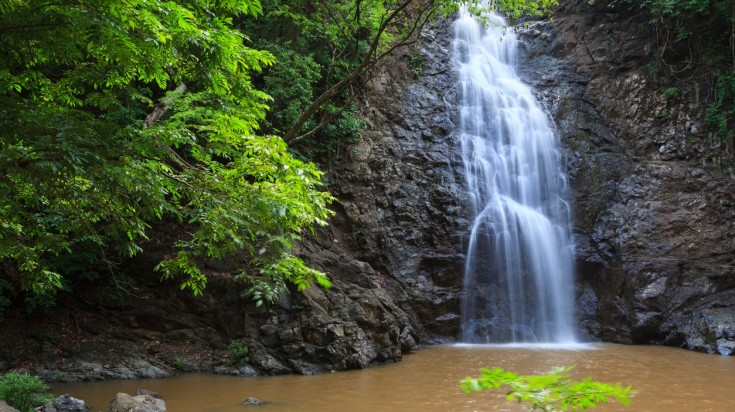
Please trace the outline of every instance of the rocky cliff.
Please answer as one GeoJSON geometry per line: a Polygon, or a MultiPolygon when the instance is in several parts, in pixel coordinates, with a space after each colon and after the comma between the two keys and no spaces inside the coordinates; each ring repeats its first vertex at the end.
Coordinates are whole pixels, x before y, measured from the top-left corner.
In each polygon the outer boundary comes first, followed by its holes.
{"type": "Polygon", "coordinates": [[[735,178],[717,165],[717,160],[728,155],[718,141],[709,137],[703,120],[705,108],[712,100],[711,86],[701,77],[681,79],[650,71],[658,40],[645,15],[622,8],[593,7],[582,1],[566,1],[559,10],[554,23],[538,23],[525,32],[527,61],[524,71],[556,121],[567,150],[568,168],[574,193],[574,229],[578,237],[579,314],[582,329],[592,338],[615,342],[664,344],[712,353],[731,354],[735,351],[735,178]]]}
{"type": "MultiPolygon", "coordinates": [[[[729,155],[719,141],[710,137],[704,123],[704,111],[713,98],[707,76],[683,78],[650,69],[659,44],[648,17],[640,11],[578,1],[564,1],[552,22],[532,22],[519,29],[523,43],[521,71],[555,120],[566,150],[567,167],[573,191],[574,229],[578,242],[578,316],[582,335],[589,339],[617,342],[662,344],[727,355],[735,353],[735,180],[717,161],[729,155]]],[[[453,105],[457,101],[456,78],[448,58],[449,34],[444,25],[426,34],[423,47],[416,51],[423,63],[419,80],[406,79],[410,56],[378,73],[364,108],[371,123],[362,140],[332,172],[333,190],[340,199],[340,219],[334,230],[347,240],[347,252],[375,270],[398,306],[406,313],[420,342],[456,339],[463,245],[468,219],[457,141],[452,129],[453,105]]]]}
{"type": "MultiPolygon", "coordinates": [[[[10,314],[4,324],[5,337],[0,340],[0,369],[26,367],[52,380],[68,380],[160,376],[176,371],[212,370],[231,374],[280,373],[313,373],[363,367],[396,360],[419,344],[454,341],[458,335],[464,245],[470,221],[457,138],[454,132],[457,96],[456,73],[450,61],[451,26],[444,22],[425,32],[420,45],[380,67],[367,88],[361,106],[368,123],[360,142],[344,151],[339,162],[328,167],[330,189],[338,199],[332,224],[307,240],[297,252],[313,265],[327,271],[335,284],[330,290],[312,289],[303,294],[291,293],[276,307],[263,312],[238,294],[238,289],[219,268],[210,268],[213,278],[207,294],[201,299],[182,294],[174,284],[160,284],[155,274],[148,283],[119,301],[80,284],[79,298],[63,297],[59,310],[31,315],[10,314]]],[[[711,94],[707,83],[652,76],[647,67],[657,43],[645,16],[576,0],[563,2],[553,22],[530,22],[520,30],[523,45],[520,69],[554,119],[566,149],[566,162],[573,191],[574,229],[578,242],[578,315],[581,333],[588,339],[618,342],[664,344],[713,353],[735,353],[735,180],[711,161],[724,155],[722,147],[708,137],[702,118],[711,94]]],[[[132,266],[139,273],[149,273],[161,252],[154,250],[132,266]]]]}
{"type": "MultiPolygon", "coordinates": [[[[578,242],[578,313],[581,334],[588,339],[627,343],[667,344],[712,353],[732,354],[735,350],[735,181],[716,161],[728,155],[718,141],[709,136],[703,120],[705,108],[711,101],[711,86],[703,77],[682,79],[662,73],[652,73],[650,67],[659,46],[648,16],[638,11],[579,1],[565,1],[551,22],[533,22],[519,29],[523,43],[521,70],[555,121],[566,149],[567,166],[573,191],[574,229],[578,242]]],[[[334,192],[340,199],[334,237],[342,243],[344,253],[366,263],[410,322],[418,342],[450,341],[456,338],[461,284],[463,243],[468,221],[457,136],[453,135],[453,106],[457,102],[456,77],[449,60],[450,34],[446,24],[426,33],[422,47],[378,72],[364,106],[370,124],[362,139],[331,172],[334,192]],[[421,60],[419,79],[410,79],[409,63],[421,60]]]]}

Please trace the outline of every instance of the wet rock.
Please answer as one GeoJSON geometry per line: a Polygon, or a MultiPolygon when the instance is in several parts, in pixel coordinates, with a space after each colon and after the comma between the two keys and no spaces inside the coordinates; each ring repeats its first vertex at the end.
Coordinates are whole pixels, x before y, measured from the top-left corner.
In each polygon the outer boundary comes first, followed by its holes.
{"type": "Polygon", "coordinates": [[[413,330],[410,325],[404,328],[401,332],[399,336],[399,341],[401,345],[401,350],[404,352],[409,352],[413,350],[417,349],[418,345],[413,335],[413,330]]]}
{"type": "Polygon", "coordinates": [[[247,365],[238,367],[226,366],[218,366],[213,369],[213,373],[219,374],[239,376],[253,377],[258,375],[258,373],[252,366],[247,365]]]}
{"type": "Polygon", "coordinates": [[[242,403],[246,406],[257,406],[263,404],[263,402],[256,398],[251,396],[251,397],[246,398],[246,400],[242,403]]]}
{"type": "Polygon", "coordinates": [[[158,399],[151,396],[145,395],[130,396],[130,395],[123,393],[118,393],[114,399],[108,404],[108,412],[166,412],[166,408],[165,403],[162,399],[158,399]]]}
{"type": "Polygon", "coordinates": [[[330,303],[320,302],[319,306],[329,312],[331,325],[344,324],[340,331],[328,326],[329,334],[318,336],[309,328],[306,332],[315,345],[326,343],[333,351],[347,357],[345,363],[360,367],[400,358],[402,352],[439,337],[452,340],[458,336],[458,323],[436,321],[444,314],[459,311],[462,273],[462,239],[468,223],[458,137],[453,133],[456,116],[453,104],[457,96],[457,74],[452,69],[450,52],[451,34],[449,21],[429,28],[416,48],[402,51],[391,61],[379,67],[369,85],[369,97],[361,113],[369,123],[362,133],[360,142],[346,151],[341,161],[332,166],[330,189],[338,199],[332,226],[307,254],[311,262],[329,272],[335,280],[337,293],[348,295],[344,297],[324,293],[330,303]],[[407,63],[412,59],[422,61],[421,76],[415,79],[407,63]]]}
{"type": "Polygon", "coordinates": [[[136,377],[141,378],[154,378],[167,376],[170,374],[166,371],[165,371],[159,367],[152,364],[147,361],[142,359],[138,359],[131,362],[130,366],[132,370],[136,377]]]}
{"type": "Polygon", "coordinates": [[[155,365],[149,361],[138,358],[126,358],[122,359],[118,359],[116,364],[109,363],[104,365],[98,362],[76,361],[65,362],[60,365],[56,364],[52,366],[42,366],[35,369],[33,373],[50,382],[71,382],[105,380],[114,379],[133,379],[166,377],[171,375],[173,368],[160,363],[155,365]]]}
{"type": "Polygon", "coordinates": [[[159,393],[155,392],[145,389],[141,388],[136,391],[136,396],[140,395],[144,395],[152,397],[158,399],[162,399],[162,397],[159,393]]]}
{"type": "Polygon", "coordinates": [[[708,353],[715,353],[723,355],[733,355],[735,351],[735,309],[731,308],[708,308],[695,312],[687,329],[686,342],[686,346],[690,349],[696,350],[708,353]]]}
{"type": "Polygon", "coordinates": [[[89,408],[84,401],[73,397],[67,394],[65,394],[56,398],[53,404],[55,410],[59,412],[74,411],[80,411],[85,412],[89,410],[89,408]]]}
{"type": "Polygon", "coordinates": [[[252,367],[248,365],[246,365],[238,368],[238,375],[241,376],[249,377],[253,377],[258,375],[258,372],[252,367]]]}
{"type": "Polygon", "coordinates": [[[273,355],[269,354],[265,347],[258,343],[253,343],[250,347],[250,353],[251,363],[257,366],[268,374],[275,375],[288,374],[293,373],[293,370],[282,363],[275,357],[273,355]]]}

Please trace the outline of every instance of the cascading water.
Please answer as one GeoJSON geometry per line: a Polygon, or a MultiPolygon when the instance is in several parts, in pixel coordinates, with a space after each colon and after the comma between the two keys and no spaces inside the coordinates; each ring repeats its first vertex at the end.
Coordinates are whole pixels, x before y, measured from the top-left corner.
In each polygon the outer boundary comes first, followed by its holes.
{"type": "Polygon", "coordinates": [[[485,28],[464,11],[455,23],[454,62],[458,66],[462,92],[460,130],[465,173],[475,217],[471,230],[466,261],[462,310],[461,341],[468,343],[575,343],[573,320],[573,262],[574,246],[570,231],[570,208],[567,202],[567,181],[562,169],[559,139],[546,115],[526,85],[518,77],[515,70],[517,41],[512,29],[506,29],[503,18],[494,14],[487,15],[489,22],[485,28]]]}

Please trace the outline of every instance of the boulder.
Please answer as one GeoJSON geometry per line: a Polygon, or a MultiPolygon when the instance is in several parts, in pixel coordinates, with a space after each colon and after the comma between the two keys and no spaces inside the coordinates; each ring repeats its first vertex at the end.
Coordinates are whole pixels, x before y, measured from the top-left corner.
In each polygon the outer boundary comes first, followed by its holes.
{"type": "Polygon", "coordinates": [[[137,390],[136,395],[136,396],[143,395],[147,395],[157,399],[162,399],[162,397],[159,393],[151,391],[142,388],[137,390]]]}
{"type": "Polygon", "coordinates": [[[251,397],[246,398],[246,400],[242,403],[246,406],[257,406],[262,404],[263,402],[256,398],[251,396],[251,397]]]}
{"type": "Polygon", "coordinates": [[[133,396],[123,393],[118,393],[114,399],[109,403],[108,412],[166,412],[166,408],[165,403],[162,399],[158,399],[148,395],[141,395],[133,396]]]}
{"type": "Polygon", "coordinates": [[[84,401],[71,396],[67,394],[65,394],[56,398],[52,405],[47,405],[48,407],[52,406],[52,409],[42,409],[49,412],[53,411],[62,412],[67,412],[80,411],[85,412],[89,410],[89,408],[84,401]]]}

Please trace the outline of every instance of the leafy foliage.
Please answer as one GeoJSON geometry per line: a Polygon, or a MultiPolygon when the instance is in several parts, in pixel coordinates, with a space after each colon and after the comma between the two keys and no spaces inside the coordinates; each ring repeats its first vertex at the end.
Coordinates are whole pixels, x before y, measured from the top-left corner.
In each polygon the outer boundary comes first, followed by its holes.
{"type": "Polygon", "coordinates": [[[286,280],[295,285],[298,291],[302,291],[309,287],[313,281],[324,287],[328,288],[332,285],[324,274],[305,265],[302,260],[290,255],[284,255],[279,261],[259,266],[259,272],[264,276],[254,277],[245,272],[239,274],[237,279],[249,287],[242,293],[256,302],[256,307],[265,308],[274,304],[288,291],[286,280]]]}
{"type": "MultiPolygon", "coordinates": [[[[1,271],[3,304],[18,290],[31,294],[31,305],[46,305],[57,291],[70,288],[73,283],[111,275],[118,260],[140,253],[152,227],[165,218],[184,222],[188,231],[175,242],[175,251],[157,266],[164,278],[183,277],[181,287],[201,295],[208,278],[200,263],[211,258],[239,262],[242,280],[267,303],[291,282],[300,290],[315,282],[328,286],[327,278],[288,252],[304,231],[326,223],[332,197],[323,190],[323,175],[313,164],[294,158],[279,134],[293,145],[300,140],[310,144],[301,152],[313,158],[330,159],[342,145],[354,141],[363,123],[356,116],[355,96],[375,64],[396,49],[413,43],[427,20],[457,9],[457,0],[342,0],[336,1],[260,0],[107,0],[3,0],[0,4],[0,255],[5,263],[1,271]]],[[[491,3],[511,13],[540,14],[556,3],[551,0],[501,0],[491,3]]]]}
{"type": "Polygon", "coordinates": [[[733,143],[735,139],[735,131],[733,125],[735,121],[735,67],[733,69],[716,75],[715,94],[715,102],[707,109],[706,116],[706,123],[711,129],[715,135],[720,137],[725,144],[726,152],[727,156],[717,159],[717,162],[730,173],[735,173],[735,150],[733,150],[733,143]]]}
{"type": "Polygon", "coordinates": [[[424,25],[441,15],[445,16],[457,10],[461,3],[467,3],[476,14],[487,8],[499,8],[513,18],[529,15],[542,15],[556,4],[556,0],[500,0],[491,2],[444,0],[347,0],[331,1],[269,0],[263,2],[264,14],[256,20],[244,21],[241,27],[259,41],[258,46],[271,51],[278,56],[283,56],[264,78],[265,90],[275,98],[274,107],[285,107],[286,112],[275,111],[268,117],[272,125],[290,145],[298,144],[300,152],[313,159],[331,160],[340,148],[356,141],[358,131],[365,124],[356,118],[355,101],[363,84],[370,78],[373,67],[396,50],[414,44],[424,25]],[[295,69],[291,62],[303,64],[303,75],[295,79],[291,73],[295,69]]]}
{"type": "Polygon", "coordinates": [[[481,369],[481,376],[473,378],[466,378],[461,382],[461,386],[466,393],[488,389],[497,389],[503,386],[508,386],[507,401],[527,402],[531,405],[529,410],[555,411],[578,410],[584,410],[592,408],[601,403],[606,403],[611,399],[616,400],[622,404],[628,406],[631,398],[634,394],[631,387],[623,387],[618,384],[609,384],[595,381],[590,378],[586,378],[580,381],[573,381],[569,374],[574,366],[552,369],[548,374],[538,375],[519,375],[515,373],[506,371],[501,368],[481,369]]]}
{"type": "MultiPolygon", "coordinates": [[[[14,263],[2,275],[16,287],[42,296],[64,287],[66,271],[58,265],[61,257],[85,251],[94,254],[105,266],[117,256],[131,256],[140,252],[150,226],[169,215],[187,223],[190,232],[175,245],[179,251],[158,265],[165,278],[184,275],[182,286],[200,295],[207,281],[199,265],[202,259],[235,259],[245,266],[273,265],[287,271],[294,265],[277,265],[305,229],[325,224],[330,212],[326,207],[333,197],[321,190],[322,173],[312,164],[293,158],[280,138],[256,134],[265,118],[269,96],[254,88],[251,76],[274,62],[272,54],[245,46],[248,38],[232,26],[235,19],[259,14],[262,10],[258,0],[113,1],[65,1],[7,2],[0,10],[0,242],[0,258],[14,263]]],[[[302,271],[268,276],[283,276],[307,286],[319,272],[302,271]]]]}
{"type": "Polygon", "coordinates": [[[232,340],[228,345],[228,349],[233,356],[239,360],[245,362],[249,362],[249,350],[248,346],[241,342],[236,340],[232,340]]]}
{"type": "Polygon", "coordinates": [[[492,8],[495,8],[503,12],[512,20],[516,20],[528,16],[533,16],[537,17],[546,15],[552,7],[558,5],[558,0],[496,0],[490,2],[492,8]]]}
{"type": "Polygon", "coordinates": [[[17,409],[21,412],[34,412],[35,408],[53,400],[48,387],[40,377],[13,371],[0,376],[0,399],[4,400],[11,406],[17,409]]]}

